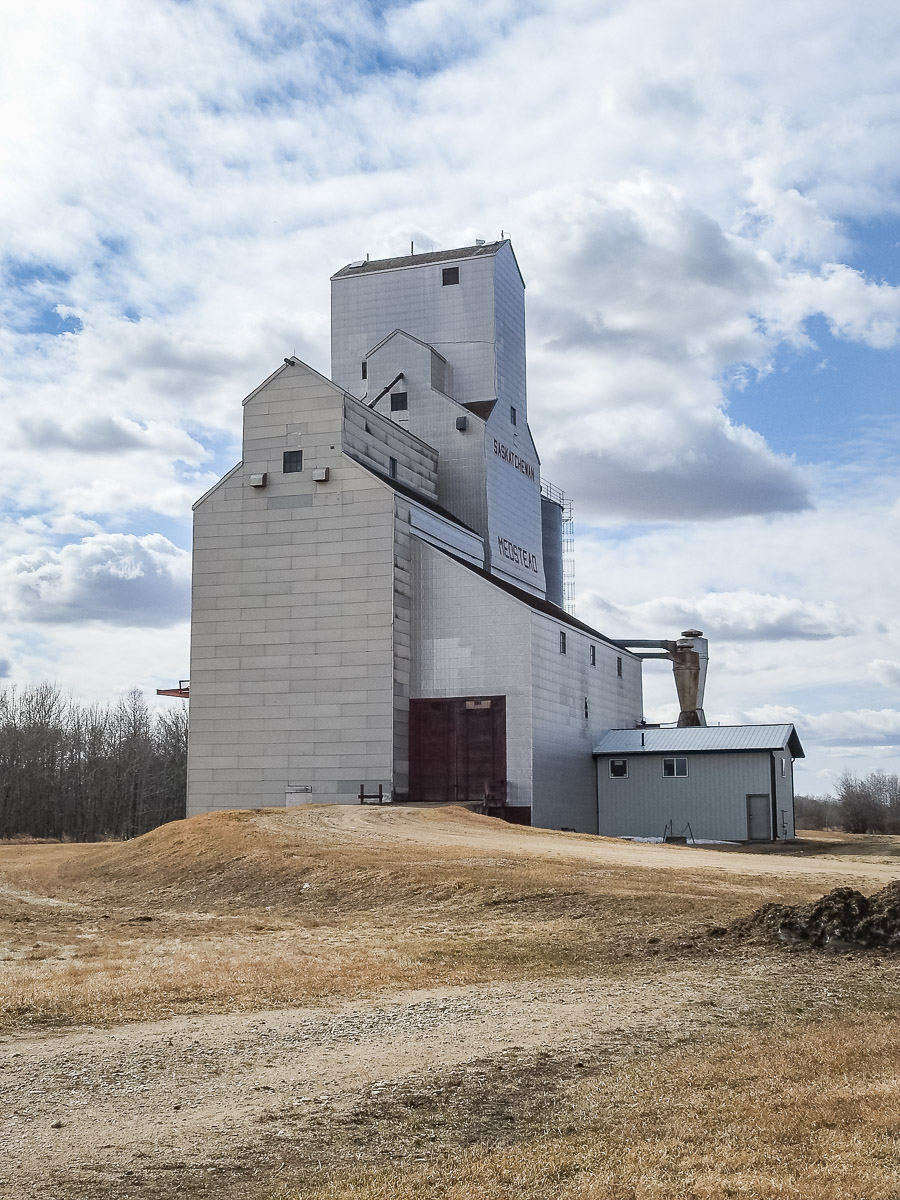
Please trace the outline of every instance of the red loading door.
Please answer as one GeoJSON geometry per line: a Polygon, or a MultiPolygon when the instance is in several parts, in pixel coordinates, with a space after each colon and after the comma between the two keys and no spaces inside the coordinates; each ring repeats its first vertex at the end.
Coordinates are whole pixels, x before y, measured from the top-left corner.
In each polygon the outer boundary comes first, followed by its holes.
{"type": "Polygon", "coordinates": [[[451,702],[440,700],[422,700],[410,702],[410,798],[419,802],[433,802],[444,803],[455,798],[456,741],[455,736],[455,713],[451,702]]]}
{"type": "Polygon", "coordinates": [[[506,720],[505,697],[469,697],[410,701],[410,798],[415,801],[444,803],[455,801],[506,803],[506,720]]]}

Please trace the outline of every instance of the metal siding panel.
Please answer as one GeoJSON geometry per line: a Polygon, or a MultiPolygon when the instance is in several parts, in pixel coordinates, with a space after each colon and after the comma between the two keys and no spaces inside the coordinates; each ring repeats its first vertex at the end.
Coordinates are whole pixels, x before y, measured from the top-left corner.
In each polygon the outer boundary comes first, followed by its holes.
{"type": "Polygon", "coordinates": [[[628,756],[629,776],[623,780],[608,779],[608,759],[598,759],[598,833],[611,836],[661,837],[668,822],[672,822],[677,834],[689,823],[695,838],[705,840],[742,841],[747,837],[746,797],[748,793],[769,793],[769,754],[759,752],[688,755],[688,778],[663,778],[660,755],[628,756]]]}
{"type": "Polygon", "coordinates": [[[597,833],[595,796],[596,776],[591,750],[599,732],[608,722],[628,715],[637,720],[641,710],[640,664],[625,660],[623,677],[616,676],[617,649],[543,614],[532,611],[532,669],[534,704],[534,787],[533,825],[554,828],[566,827],[589,833],[597,833]],[[559,637],[561,629],[567,633],[567,652],[561,655],[559,637]],[[596,666],[590,666],[590,645],[596,645],[596,666]],[[584,697],[588,697],[588,719],[584,715],[584,697]]]}
{"type": "Polygon", "coordinates": [[[776,836],[781,839],[792,839],[795,835],[793,779],[793,765],[790,754],[776,754],[776,836]],[[781,779],[779,761],[783,756],[786,767],[785,777],[781,779]]]}
{"type": "Polygon", "coordinates": [[[530,664],[532,651],[530,609],[429,545],[413,537],[411,548],[413,560],[411,662],[411,694],[419,698],[506,695],[507,797],[508,804],[532,805],[532,698],[530,664]]]}

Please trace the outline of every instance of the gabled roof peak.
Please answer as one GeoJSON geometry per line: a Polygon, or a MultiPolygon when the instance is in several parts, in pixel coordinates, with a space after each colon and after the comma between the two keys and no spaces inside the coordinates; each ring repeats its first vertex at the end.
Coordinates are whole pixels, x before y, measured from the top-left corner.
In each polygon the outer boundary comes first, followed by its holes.
{"type": "Polygon", "coordinates": [[[396,336],[400,335],[429,350],[445,363],[447,362],[446,357],[436,350],[434,346],[426,342],[405,330],[400,328],[396,328],[384,337],[374,346],[368,350],[366,355],[367,359],[374,354],[396,336]]]}

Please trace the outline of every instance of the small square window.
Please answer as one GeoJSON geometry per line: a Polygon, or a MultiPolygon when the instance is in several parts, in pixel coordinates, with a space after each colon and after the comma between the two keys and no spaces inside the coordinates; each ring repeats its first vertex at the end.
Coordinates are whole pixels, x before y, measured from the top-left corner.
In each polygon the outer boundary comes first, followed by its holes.
{"type": "Polygon", "coordinates": [[[517,411],[515,407],[511,406],[510,409],[510,419],[511,423],[514,427],[517,426],[517,411]]]}
{"type": "Polygon", "coordinates": [[[459,267],[448,267],[442,269],[442,286],[446,286],[459,284],[459,267]]]}
{"type": "Polygon", "coordinates": [[[390,400],[390,408],[391,412],[404,411],[408,409],[408,392],[399,392],[397,393],[391,393],[390,400]]]}
{"type": "Polygon", "coordinates": [[[592,667],[596,666],[596,645],[590,645],[589,652],[589,660],[592,667]]]}
{"type": "Polygon", "coordinates": [[[617,675],[620,679],[623,675],[623,660],[621,656],[617,656],[616,663],[616,669],[617,675]]]}
{"type": "Polygon", "coordinates": [[[688,774],[687,761],[686,757],[663,758],[663,776],[667,778],[678,778],[687,777],[688,774]]]}
{"type": "Polygon", "coordinates": [[[361,365],[361,376],[362,380],[367,380],[367,360],[362,360],[361,365]]]}
{"type": "Polygon", "coordinates": [[[565,655],[567,652],[567,636],[565,631],[560,631],[559,636],[559,653],[565,655]]]}
{"type": "Polygon", "coordinates": [[[302,471],[303,453],[301,449],[286,451],[283,454],[283,473],[292,473],[302,471]]]}
{"type": "Polygon", "coordinates": [[[609,778],[628,778],[628,766],[627,759],[609,759],[609,778]]]}
{"type": "Polygon", "coordinates": [[[389,475],[391,479],[397,479],[398,465],[396,458],[390,456],[389,461],[389,475]]]}

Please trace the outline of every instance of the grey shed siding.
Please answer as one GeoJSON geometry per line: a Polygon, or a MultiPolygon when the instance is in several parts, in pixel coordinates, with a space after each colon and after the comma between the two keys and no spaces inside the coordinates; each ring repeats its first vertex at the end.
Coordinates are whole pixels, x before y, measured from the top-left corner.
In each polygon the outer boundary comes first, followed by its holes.
{"type": "MultiPolygon", "coordinates": [[[[689,823],[696,839],[743,841],[748,837],[746,796],[752,793],[772,795],[771,751],[686,754],[689,772],[687,778],[664,778],[662,772],[664,755],[639,754],[616,756],[628,758],[628,775],[627,779],[610,779],[608,756],[598,758],[598,833],[610,836],[661,837],[669,821],[678,835],[689,823]]],[[[778,808],[790,808],[782,791],[778,808]]],[[[776,779],[777,783],[791,784],[789,775],[784,781],[776,779]]]]}
{"type": "Polygon", "coordinates": [[[795,835],[793,778],[793,761],[788,751],[774,751],[775,767],[776,824],[777,837],[781,839],[793,839],[795,835]],[[785,776],[781,777],[780,764],[784,760],[785,776]]]}

